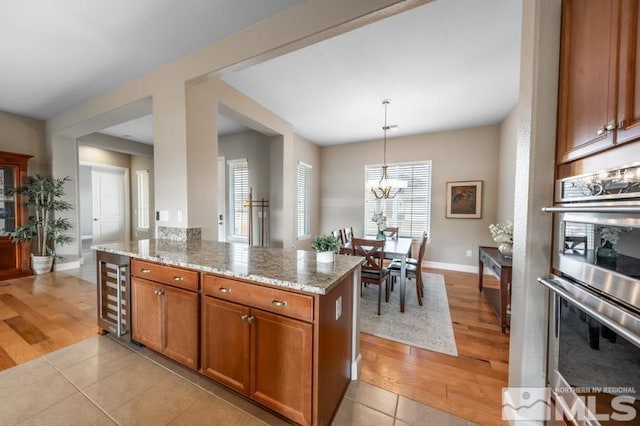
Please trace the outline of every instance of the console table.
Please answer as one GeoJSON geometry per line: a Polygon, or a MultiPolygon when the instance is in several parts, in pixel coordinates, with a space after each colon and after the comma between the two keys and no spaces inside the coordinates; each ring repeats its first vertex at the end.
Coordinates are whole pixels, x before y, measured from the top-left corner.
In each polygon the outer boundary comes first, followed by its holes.
{"type": "Polygon", "coordinates": [[[479,246],[479,291],[483,292],[497,317],[503,333],[507,327],[510,327],[510,310],[511,292],[512,270],[512,259],[504,257],[495,247],[489,247],[479,246]],[[500,288],[483,288],[483,275],[485,266],[491,269],[500,282],[500,288]]]}

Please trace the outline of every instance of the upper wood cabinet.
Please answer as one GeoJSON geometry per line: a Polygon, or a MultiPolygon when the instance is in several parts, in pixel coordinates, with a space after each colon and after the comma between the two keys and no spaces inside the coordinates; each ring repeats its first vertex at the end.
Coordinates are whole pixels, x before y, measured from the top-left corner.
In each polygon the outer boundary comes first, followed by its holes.
{"type": "Polygon", "coordinates": [[[639,41],[638,32],[638,0],[564,0],[562,12],[562,31],[557,146],[557,164],[567,163],[613,147],[619,144],[640,138],[640,87],[637,70],[639,41]]]}

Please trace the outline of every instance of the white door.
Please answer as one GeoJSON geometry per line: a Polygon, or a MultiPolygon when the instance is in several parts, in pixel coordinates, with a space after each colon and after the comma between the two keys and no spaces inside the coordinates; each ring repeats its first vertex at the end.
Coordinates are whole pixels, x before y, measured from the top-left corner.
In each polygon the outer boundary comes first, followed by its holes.
{"type": "Polygon", "coordinates": [[[217,198],[218,214],[217,218],[218,224],[218,241],[222,242],[226,241],[226,191],[226,163],[224,157],[218,157],[218,164],[217,177],[218,183],[217,198]]]}
{"type": "Polygon", "coordinates": [[[93,243],[117,242],[126,241],[126,220],[125,197],[125,171],[118,169],[108,169],[92,168],[92,190],[93,212],[93,243]]]}

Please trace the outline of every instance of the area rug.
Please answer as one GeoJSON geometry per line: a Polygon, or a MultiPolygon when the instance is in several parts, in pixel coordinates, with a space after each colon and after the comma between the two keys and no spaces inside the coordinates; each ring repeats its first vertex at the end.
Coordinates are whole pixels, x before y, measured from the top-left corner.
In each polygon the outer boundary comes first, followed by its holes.
{"type": "Polygon", "coordinates": [[[384,300],[384,288],[382,296],[381,316],[377,316],[377,302],[378,286],[372,285],[363,288],[360,316],[360,331],[413,346],[454,356],[458,355],[455,341],[443,275],[423,272],[424,293],[423,306],[418,305],[415,288],[415,281],[408,279],[406,291],[405,312],[400,313],[399,294],[399,286],[397,282],[388,304],[384,300]]]}

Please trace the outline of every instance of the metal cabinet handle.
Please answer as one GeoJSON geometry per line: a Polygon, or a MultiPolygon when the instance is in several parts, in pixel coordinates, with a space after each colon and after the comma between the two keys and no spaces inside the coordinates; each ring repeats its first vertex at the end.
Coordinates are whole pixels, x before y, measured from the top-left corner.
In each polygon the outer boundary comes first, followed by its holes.
{"type": "Polygon", "coordinates": [[[242,315],[241,318],[242,321],[247,321],[248,319],[248,315],[244,314],[246,315],[242,315]]]}
{"type": "Polygon", "coordinates": [[[281,301],[276,299],[273,299],[271,303],[275,306],[280,307],[285,307],[289,304],[285,301],[281,301]]]}
{"type": "Polygon", "coordinates": [[[149,269],[143,269],[142,268],[141,273],[146,274],[148,274],[152,271],[149,269]]]}
{"type": "Polygon", "coordinates": [[[221,293],[230,293],[231,291],[231,289],[230,288],[220,287],[219,290],[221,293]]]}
{"type": "Polygon", "coordinates": [[[255,320],[255,317],[253,316],[249,316],[248,318],[247,316],[247,321],[249,324],[253,324],[255,320]]]}
{"type": "Polygon", "coordinates": [[[157,295],[163,295],[166,293],[162,290],[156,290],[153,292],[157,295]]]}
{"type": "Polygon", "coordinates": [[[174,276],[173,279],[175,281],[184,281],[184,277],[182,276],[174,276]]]}
{"type": "Polygon", "coordinates": [[[599,136],[604,134],[606,130],[606,126],[603,124],[602,126],[597,129],[597,135],[599,136]]]}
{"type": "Polygon", "coordinates": [[[608,122],[605,128],[607,132],[611,132],[611,131],[615,130],[616,126],[615,120],[610,120],[612,121],[608,122]]]}

